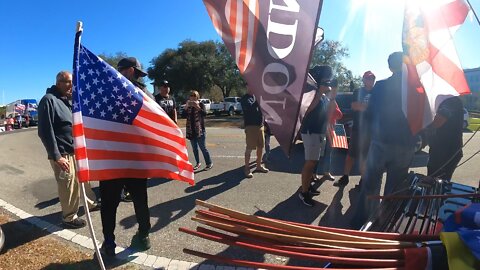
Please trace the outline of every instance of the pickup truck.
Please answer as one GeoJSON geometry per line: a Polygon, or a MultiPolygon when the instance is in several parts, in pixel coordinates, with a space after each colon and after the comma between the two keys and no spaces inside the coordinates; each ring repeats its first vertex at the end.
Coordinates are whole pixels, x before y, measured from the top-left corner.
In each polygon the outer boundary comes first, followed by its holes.
{"type": "Polygon", "coordinates": [[[242,112],[242,108],[240,102],[241,97],[226,97],[223,102],[216,103],[212,103],[210,107],[210,110],[216,115],[227,114],[231,116],[235,114],[241,114],[242,112]]]}
{"type": "MultiPolygon", "coordinates": [[[[211,113],[211,104],[213,104],[210,99],[200,98],[199,101],[200,102],[204,104],[207,114],[211,113]]],[[[179,114],[181,118],[186,118],[186,112],[185,110],[186,104],[182,104],[179,108],[178,113],[179,114]]]]}

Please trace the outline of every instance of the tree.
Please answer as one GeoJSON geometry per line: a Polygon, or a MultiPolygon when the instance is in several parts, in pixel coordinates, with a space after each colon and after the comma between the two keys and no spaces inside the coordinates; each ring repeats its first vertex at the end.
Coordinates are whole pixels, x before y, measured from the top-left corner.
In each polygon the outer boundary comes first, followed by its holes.
{"type": "Polygon", "coordinates": [[[152,66],[148,70],[149,78],[155,80],[168,80],[174,93],[178,98],[186,95],[189,90],[197,90],[201,95],[213,86],[213,63],[215,58],[216,46],[215,42],[211,41],[197,42],[189,40],[185,40],[179,44],[179,48],[175,50],[173,49],[167,49],[151,61],[152,66]]]}
{"type": "Polygon", "coordinates": [[[213,80],[214,84],[218,86],[221,90],[224,98],[231,95],[232,90],[236,89],[237,90],[245,87],[245,83],[235,62],[225,45],[222,43],[217,43],[216,46],[217,47],[215,60],[214,67],[213,80]]]}
{"type": "Polygon", "coordinates": [[[185,40],[179,44],[178,49],[167,49],[151,61],[152,66],[148,70],[148,76],[153,80],[168,80],[174,93],[178,100],[184,100],[189,90],[196,89],[202,96],[207,92],[209,92],[215,85],[221,90],[223,97],[227,97],[235,90],[241,89],[245,84],[234,61],[223,43],[211,41],[197,42],[189,40],[185,40]]]}
{"type": "Polygon", "coordinates": [[[128,57],[126,53],[124,52],[117,52],[113,55],[112,55],[104,53],[97,55],[110,65],[115,68],[116,68],[119,61],[123,58],[124,58],[128,57]]]}
{"type": "MultiPolygon", "coordinates": [[[[117,68],[118,62],[122,59],[128,57],[128,55],[124,52],[117,52],[113,55],[111,55],[104,53],[103,53],[99,55],[98,56],[110,65],[115,68],[117,68]]],[[[144,79],[143,78],[139,78],[138,81],[142,83],[144,83],[144,79]]],[[[143,69],[144,69],[143,65],[142,68],[143,69]]]]}
{"type": "Polygon", "coordinates": [[[349,53],[348,48],[344,47],[341,42],[337,41],[327,40],[321,43],[314,49],[312,57],[311,66],[312,67],[316,65],[328,65],[332,67],[339,84],[339,91],[351,91],[351,85],[353,82],[354,88],[360,87],[362,82],[359,76],[354,77],[352,73],[343,63],[343,59],[349,57],[349,53]]]}

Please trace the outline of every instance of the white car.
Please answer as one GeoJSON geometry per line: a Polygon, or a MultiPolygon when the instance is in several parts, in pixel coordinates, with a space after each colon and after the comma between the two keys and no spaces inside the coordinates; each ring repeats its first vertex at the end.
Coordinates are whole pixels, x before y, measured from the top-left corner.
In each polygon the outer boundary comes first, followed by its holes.
{"type": "Polygon", "coordinates": [[[223,113],[225,113],[231,116],[235,114],[240,114],[242,113],[242,109],[240,101],[242,99],[239,97],[226,97],[223,102],[217,103],[213,103],[210,108],[215,115],[219,115],[223,113]]]}
{"type": "MultiPolygon", "coordinates": [[[[200,102],[204,104],[207,114],[211,113],[211,107],[210,109],[211,103],[212,103],[210,99],[200,98],[199,101],[200,102]]],[[[179,108],[178,113],[181,118],[186,118],[186,112],[185,110],[186,104],[182,104],[179,108]]]]}

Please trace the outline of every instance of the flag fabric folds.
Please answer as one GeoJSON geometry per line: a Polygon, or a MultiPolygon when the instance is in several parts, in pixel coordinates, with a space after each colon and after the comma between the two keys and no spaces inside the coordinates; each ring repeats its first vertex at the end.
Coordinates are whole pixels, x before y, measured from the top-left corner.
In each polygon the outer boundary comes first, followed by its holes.
{"type": "Polygon", "coordinates": [[[194,181],[193,166],[189,163],[185,139],[180,129],[161,108],[159,105],[107,63],[78,43],[75,54],[73,100],[73,132],[79,182],[116,179],[114,178],[148,178],[159,177],[184,181],[193,185],[194,181]]]}
{"type": "Polygon", "coordinates": [[[25,112],[25,108],[26,108],[24,104],[16,103],[18,104],[15,104],[14,108],[15,112],[20,113],[18,114],[23,114],[25,112]]]}
{"type": "Polygon", "coordinates": [[[446,219],[444,223],[444,232],[458,232],[459,237],[470,251],[475,256],[476,260],[480,261],[480,203],[472,203],[459,209],[453,214],[446,219]]]}
{"type": "Polygon", "coordinates": [[[438,107],[444,100],[450,97],[471,93],[468,85],[455,48],[453,36],[456,31],[463,23],[469,11],[468,5],[462,0],[441,0],[437,1],[415,0],[408,0],[406,3],[403,30],[404,71],[403,96],[403,110],[408,120],[413,135],[431,123],[438,107]]]}
{"type": "Polygon", "coordinates": [[[348,149],[348,144],[345,130],[343,124],[331,124],[327,126],[327,132],[329,140],[331,144],[331,147],[335,148],[339,148],[348,149]]]}
{"type": "MultiPolygon", "coordinates": [[[[237,67],[258,101],[263,114],[273,133],[283,150],[288,154],[294,138],[300,126],[298,122],[302,117],[300,108],[302,100],[304,85],[307,74],[307,69],[315,39],[322,0],[270,1],[248,0],[204,0],[207,11],[217,32],[222,38],[231,55],[235,59],[237,67]]],[[[319,33],[318,40],[323,36],[319,33]]]]}
{"type": "Polygon", "coordinates": [[[448,263],[450,270],[470,270],[479,269],[475,267],[476,263],[475,258],[465,244],[461,240],[457,232],[442,232],[440,234],[440,238],[445,247],[447,251],[448,263]]]}

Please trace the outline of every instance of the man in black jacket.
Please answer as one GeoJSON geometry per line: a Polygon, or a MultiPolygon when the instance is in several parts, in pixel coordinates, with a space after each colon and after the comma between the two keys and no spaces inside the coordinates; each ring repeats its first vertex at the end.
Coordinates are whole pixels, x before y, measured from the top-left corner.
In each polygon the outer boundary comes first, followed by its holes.
{"type": "MultiPolygon", "coordinates": [[[[72,74],[66,71],[60,71],[56,77],[56,84],[46,90],[46,94],[41,100],[38,107],[39,122],[38,123],[38,135],[44,145],[48,155],[57,183],[59,198],[62,210],[63,225],[70,228],[80,228],[85,226],[86,222],[77,216],[79,208],[79,197],[80,195],[79,184],[76,178],[74,151],[72,128],[72,107],[70,98],[72,94],[72,74]]],[[[95,202],[95,195],[91,189],[89,184],[85,184],[85,189],[87,196],[87,200],[90,211],[95,211],[100,209],[100,205],[95,202]]]]}
{"type": "MultiPolygon", "coordinates": [[[[146,250],[150,248],[149,232],[151,228],[150,219],[150,215],[148,206],[147,183],[147,178],[119,178],[100,182],[100,190],[102,202],[101,215],[104,239],[101,250],[105,254],[109,256],[115,256],[115,249],[116,245],[114,232],[116,224],[116,213],[121,197],[122,189],[125,187],[131,195],[134,206],[136,218],[139,225],[138,230],[132,239],[131,246],[138,250],[146,250]]],[[[133,57],[129,57],[121,59],[117,66],[118,71],[129,80],[137,87],[144,91],[148,96],[153,97],[147,90],[144,84],[139,81],[139,78],[146,76],[148,74],[142,70],[139,61],[133,57]]]]}
{"type": "Polygon", "coordinates": [[[164,80],[159,83],[155,82],[154,85],[157,91],[157,86],[158,88],[158,92],[155,96],[156,101],[173,121],[177,124],[177,113],[176,102],[174,98],[170,93],[170,85],[168,81],[164,80]]]}

